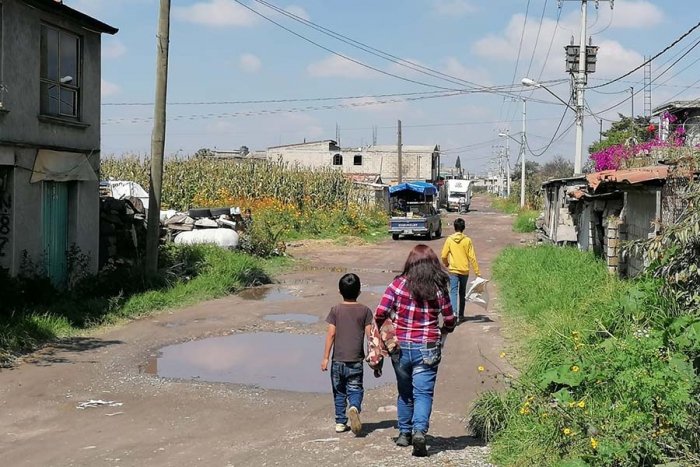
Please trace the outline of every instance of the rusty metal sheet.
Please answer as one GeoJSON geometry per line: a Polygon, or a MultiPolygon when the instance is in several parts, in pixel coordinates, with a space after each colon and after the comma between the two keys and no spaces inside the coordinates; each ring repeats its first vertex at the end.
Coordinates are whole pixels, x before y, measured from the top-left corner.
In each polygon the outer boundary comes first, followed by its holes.
{"type": "Polygon", "coordinates": [[[666,180],[669,174],[669,170],[667,166],[652,166],[648,167],[619,170],[612,170],[593,173],[586,176],[589,185],[595,192],[600,185],[607,184],[623,183],[630,184],[638,184],[658,180],[666,180]]]}

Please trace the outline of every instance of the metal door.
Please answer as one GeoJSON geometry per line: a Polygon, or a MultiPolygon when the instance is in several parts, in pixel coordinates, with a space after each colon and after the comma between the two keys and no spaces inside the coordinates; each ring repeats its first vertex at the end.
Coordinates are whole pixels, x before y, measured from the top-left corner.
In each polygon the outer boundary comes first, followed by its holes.
{"type": "Polygon", "coordinates": [[[45,264],[47,274],[54,285],[59,286],[65,283],[67,274],[67,246],[68,224],[68,192],[66,183],[52,182],[43,182],[42,238],[45,264]]]}

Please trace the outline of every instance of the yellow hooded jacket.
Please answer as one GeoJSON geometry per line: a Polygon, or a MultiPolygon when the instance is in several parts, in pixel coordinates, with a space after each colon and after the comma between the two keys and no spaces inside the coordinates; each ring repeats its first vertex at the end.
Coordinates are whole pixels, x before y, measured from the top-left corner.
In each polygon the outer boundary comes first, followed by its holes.
{"type": "Polygon", "coordinates": [[[447,238],[444,245],[441,256],[443,262],[448,268],[450,273],[464,275],[469,275],[470,267],[477,277],[481,275],[475,254],[474,247],[471,239],[460,232],[457,232],[447,238]]]}

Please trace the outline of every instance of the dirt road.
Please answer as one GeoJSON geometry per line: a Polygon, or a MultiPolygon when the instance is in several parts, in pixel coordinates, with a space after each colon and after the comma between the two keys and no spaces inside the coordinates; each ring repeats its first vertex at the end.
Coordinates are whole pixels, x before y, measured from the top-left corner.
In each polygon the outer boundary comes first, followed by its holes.
{"type": "MultiPolygon", "coordinates": [[[[0,371],[0,455],[3,466],[179,466],[313,466],[483,465],[484,448],[465,434],[463,417],[473,396],[494,383],[476,367],[498,361],[502,346],[497,314],[469,306],[470,321],[460,326],[448,340],[439,372],[429,443],[431,457],[424,459],[411,459],[410,449],[394,448],[396,387],[390,384],[366,390],[363,415],[366,437],[334,433],[332,398],[329,393],[297,392],[231,383],[202,382],[212,373],[229,382],[241,376],[230,368],[245,368],[245,375],[254,382],[271,369],[293,371],[295,384],[314,390],[320,377],[330,392],[329,376],[318,371],[323,345],[316,347],[328,309],[337,301],[337,280],[345,269],[356,272],[368,287],[359,300],[375,308],[384,288],[400,268],[415,240],[386,241],[378,245],[357,247],[313,244],[289,249],[294,256],[306,259],[304,268],[277,278],[281,288],[262,301],[234,296],[136,322],[91,338],[75,339],[39,353],[13,369],[0,371]],[[269,321],[265,315],[287,313],[312,315],[320,319],[315,324],[269,321]],[[225,335],[227,340],[198,341],[162,354],[171,360],[154,360],[163,346],[225,335]],[[78,404],[90,400],[114,401],[123,405],[77,409],[78,404]],[[173,376],[206,375],[202,378],[182,380],[162,378],[148,374],[156,371],[173,376]],[[231,350],[231,339],[248,338],[250,333],[263,333],[231,350]],[[253,346],[256,337],[264,337],[262,350],[253,346]]],[[[486,199],[474,198],[473,211],[466,215],[468,235],[473,238],[484,277],[489,278],[492,258],[507,244],[518,243],[519,237],[511,232],[512,219],[489,210],[486,199]]],[[[289,387],[289,378],[281,377],[273,381],[272,387],[289,387]]],[[[430,244],[439,251],[444,240],[434,240],[430,244]]],[[[452,214],[445,232],[451,233],[452,214]]],[[[365,379],[375,378],[366,370],[365,379]]]]}

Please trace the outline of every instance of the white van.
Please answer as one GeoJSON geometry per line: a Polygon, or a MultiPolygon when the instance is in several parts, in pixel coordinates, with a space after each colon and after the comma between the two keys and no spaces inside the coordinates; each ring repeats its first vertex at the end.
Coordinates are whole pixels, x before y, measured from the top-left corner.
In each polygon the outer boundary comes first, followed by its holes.
{"type": "Polygon", "coordinates": [[[456,179],[445,180],[446,202],[446,209],[449,211],[458,211],[461,204],[465,211],[469,211],[472,195],[472,183],[470,180],[456,179]]]}

